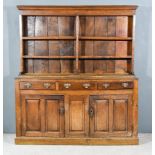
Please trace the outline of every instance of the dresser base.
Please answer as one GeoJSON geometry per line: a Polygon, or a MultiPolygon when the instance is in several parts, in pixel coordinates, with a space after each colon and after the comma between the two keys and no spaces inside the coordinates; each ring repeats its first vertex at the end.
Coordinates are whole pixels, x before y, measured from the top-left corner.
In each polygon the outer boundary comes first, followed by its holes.
{"type": "Polygon", "coordinates": [[[139,143],[139,139],[137,138],[57,138],[35,137],[18,137],[15,139],[15,143],[18,144],[24,144],[32,145],[30,144],[41,145],[73,145],[134,145],[139,143]]]}

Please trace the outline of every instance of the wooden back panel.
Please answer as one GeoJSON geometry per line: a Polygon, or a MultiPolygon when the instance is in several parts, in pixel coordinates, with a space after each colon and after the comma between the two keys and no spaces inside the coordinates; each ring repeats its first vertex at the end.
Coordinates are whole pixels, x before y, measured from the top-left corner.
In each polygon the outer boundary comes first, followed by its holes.
{"type": "MultiPolygon", "coordinates": [[[[47,16],[49,17],[41,16],[26,16],[28,17],[24,17],[24,35],[28,37],[36,37],[41,36],[39,37],[56,36],[66,36],[73,35],[74,33],[74,17],[67,17],[47,16]]],[[[63,41],[53,40],[36,40],[30,40],[26,41],[25,40],[25,44],[24,55],[33,56],[67,56],[74,55],[74,41],[62,40],[63,41]]],[[[44,59],[44,60],[40,58],[40,59],[35,60],[29,59],[25,62],[25,72],[36,73],[40,72],[41,73],[72,73],[73,71],[73,60],[66,60],[44,59]]]]}
{"type": "Polygon", "coordinates": [[[18,6],[19,9],[22,10],[22,28],[21,40],[23,47],[20,49],[23,50],[21,58],[22,73],[77,73],[77,71],[81,73],[91,73],[98,74],[113,73],[120,74],[129,73],[133,73],[133,30],[134,23],[133,17],[135,12],[136,6],[116,6],[118,7],[110,6],[102,6],[90,7],[86,6],[87,10],[83,9],[86,7],[66,7],[71,13],[67,12],[62,15],[61,12],[65,7],[51,7],[18,6]],[[92,14],[88,11],[92,8],[92,14]],[[78,22],[76,17],[80,17],[78,22]],[[98,11],[101,11],[99,16],[98,11]],[[75,12],[77,13],[75,16],[75,12]]]}

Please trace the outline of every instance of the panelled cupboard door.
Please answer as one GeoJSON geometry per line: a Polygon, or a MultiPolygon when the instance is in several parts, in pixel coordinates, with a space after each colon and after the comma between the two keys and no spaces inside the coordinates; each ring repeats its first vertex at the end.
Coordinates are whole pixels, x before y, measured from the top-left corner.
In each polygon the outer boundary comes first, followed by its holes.
{"type": "Polygon", "coordinates": [[[64,135],[64,107],[63,96],[57,95],[48,96],[42,95],[22,95],[21,99],[22,99],[21,103],[22,109],[22,132],[22,136],[46,136],[59,137],[63,137],[64,135]]]}
{"type": "Polygon", "coordinates": [[[131,136],[132,134],[132,95],[97,95],[95,96],[91,96],[90,99],[90,106],[89,110],[90,116],[90,136],[93,137],[98,137],[117,136],[131,136]]]}
{"type": "Polygon", "coordinates": [[[68,137],[87,137],[89,133],[89,124],[88,107],[89,103],[88,100],[88,96],[76,95],[69,95],[65,96],[65,136],[68,137]]]}

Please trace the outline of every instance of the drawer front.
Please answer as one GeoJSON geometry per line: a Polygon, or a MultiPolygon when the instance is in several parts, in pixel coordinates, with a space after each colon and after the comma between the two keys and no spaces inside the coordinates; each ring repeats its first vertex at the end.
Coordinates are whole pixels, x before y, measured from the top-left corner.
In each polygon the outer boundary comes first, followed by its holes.
{"type": "Polygon", "coordinates": [[[62,90],[94,90],[95,88],[95,83],[91,82],[60,82],[59,85],[59,89],[62,90]]]}
{"type": "Polygon", "coordinates": [[[108,89],[106,90],[110,89],[108,90],[122,89],[132,89],[133,87],[133,82],[100,82],[102,83],[98,83],[97,86],[99,90],[105,90],[108,89]]]}
{"type": "Polygon", "coordinates": [[[20,82],[20,89],[27,89],[25,90],[32,89],[43,89],[52,90],[56,89],[56,85],[55,82],[40,81],[23,81],[25,82],[20,82]]]}

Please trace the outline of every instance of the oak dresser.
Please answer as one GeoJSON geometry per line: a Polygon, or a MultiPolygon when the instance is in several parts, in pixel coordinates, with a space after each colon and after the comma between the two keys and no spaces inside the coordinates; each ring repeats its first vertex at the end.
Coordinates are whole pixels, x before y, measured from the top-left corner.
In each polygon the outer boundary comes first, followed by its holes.
{"type": "Polygon", "coordinates": [[[138,144],[138,81],[134,74],[134,40],[135,14],[137,6],[103,6],[17,6],[20,12],[20,75],[15,79],[16,102],[16,133],[15,144],[74,144],[97,145],[109,145],[132,144],[138,144]]]}

